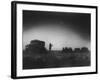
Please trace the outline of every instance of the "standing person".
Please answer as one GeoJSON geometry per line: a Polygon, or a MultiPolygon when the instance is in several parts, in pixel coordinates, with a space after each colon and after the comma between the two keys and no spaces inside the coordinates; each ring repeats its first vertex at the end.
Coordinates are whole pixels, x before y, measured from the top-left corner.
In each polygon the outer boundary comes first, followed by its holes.
{"type": "Polygon", "coordinates": [[[50,43],[49,46],[49,51],[51,51],[53,45],[50,43]]]}

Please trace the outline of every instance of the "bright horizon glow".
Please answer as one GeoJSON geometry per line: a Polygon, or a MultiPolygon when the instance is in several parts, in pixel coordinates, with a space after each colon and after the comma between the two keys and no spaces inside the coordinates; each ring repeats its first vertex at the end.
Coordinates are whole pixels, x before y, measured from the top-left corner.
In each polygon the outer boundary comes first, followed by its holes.
{"type": "Polygon", "coordinates": [[[49,43],[52,43],[53,45],[52,50],[62,50],[63,47],[72,47],[72,49],[76,48],[87,47],[89,50],[90,48],[90,42],[83,39],[82,38],[79,34],[75,33],[76,32],[68,28],[62,28],[63,24],[62,26],[55,24],[57,25],[39,25],[35,27],[33,27],[30,29],[23,32],[23,49],[25,49],[25,46],[30,43],[31,40],[36,40],[34,39],[45,41],[45,46],[48,50],[49,46],[49,43]]]}

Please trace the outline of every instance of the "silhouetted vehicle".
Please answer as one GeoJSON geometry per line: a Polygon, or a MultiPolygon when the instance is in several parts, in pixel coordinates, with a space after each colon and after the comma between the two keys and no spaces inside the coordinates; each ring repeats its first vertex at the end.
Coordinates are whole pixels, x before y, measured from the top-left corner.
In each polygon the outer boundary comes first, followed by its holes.
{"type": "Polygon", "coordinates": [[[44,47],[45,46],[45,42],[44,41],[36,40],[31,40],[30,44],[33,45],[37,46],[41,46],[44,47]]]}
{"type": "Polygon", "coordinates": [[[24,52],[28,54],[40,54],[47,53],[47,51],[45,47],[45,42],[43,41],[37,40],[33,40],[29,43],[31,44],[26,45],[26,48],[24,52]]]}
{"type": "Polygon", "coordinates": [[[82,47],[81,50],[81,52],[86,53],[84,52],[89,53],[89,51],[87,47],[82,47]]]}
{"type": "Polygon", "coordinates": [[[74,52],[73,51],[72,48],[69,48],[68,51],[70,53],[74,52]]]}
{"type": "Polygon", "coordinates": [[[80,53],[81,49],[79,48],[75,48],[74,51],[76,53],[80,53]]]}
{"type": "Polygon", "coordinates": [[[62,51],[66,53],[72,53],[73,52],[72,48],[65,47],[65,49],[64,47],[62,51]]]}

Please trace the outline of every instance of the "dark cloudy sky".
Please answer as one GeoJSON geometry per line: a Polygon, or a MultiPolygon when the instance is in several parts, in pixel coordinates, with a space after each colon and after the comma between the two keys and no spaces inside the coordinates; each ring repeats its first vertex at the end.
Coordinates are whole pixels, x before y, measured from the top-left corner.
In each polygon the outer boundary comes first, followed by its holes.
{"type": "Polygon", "coordinates": [[[46,42],[46,48],[48,49],[49,42],[50,43],[54,44],[53,45],[53,49],[62,49],[62,47],[70,47],[74,48],[77,47],[81,48],[79,47],[84,47],[84,46],[89,48],[90,50],[90,40],[91,36],[90,38],[91,31],[90,14],[77,13],[73,13],[65,12],[67,13],[59,12],[54,12],[38,11],[28,11],[24,10],[23,13],[23,50],[25,47],[25,45],[29,44],[30,41],[36,39],[38,39],[46,42]]]}

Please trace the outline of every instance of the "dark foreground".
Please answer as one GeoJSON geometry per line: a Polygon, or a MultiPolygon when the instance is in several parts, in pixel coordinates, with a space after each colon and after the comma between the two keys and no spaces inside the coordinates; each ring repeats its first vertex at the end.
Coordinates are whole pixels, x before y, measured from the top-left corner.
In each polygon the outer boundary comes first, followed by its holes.
{"type": "Polygon", "coordinates": [[[86,66],[90,66],[90,52],[80,53],[67,53],[60,51],[49,51],[45,54],[46,53],[42,54],[35,54],[31,55],[29,54],[23,53],[23,69],[35,69],[46,68],[50,68],[65,67],[75,67],[86,66]]]}

